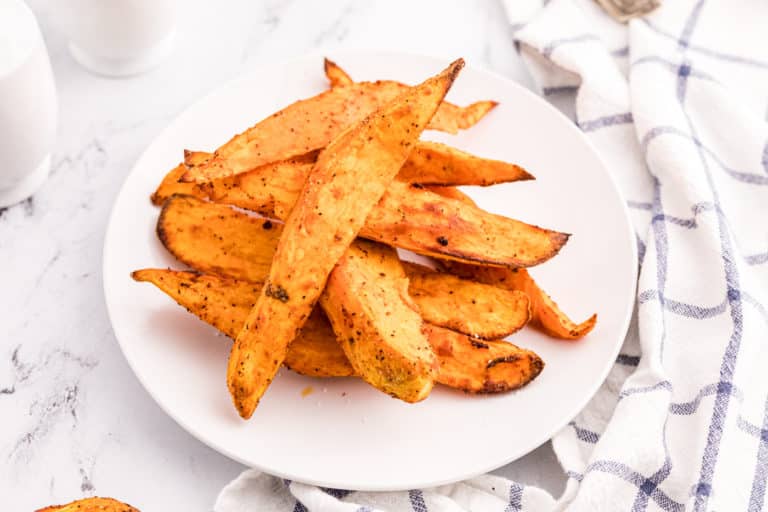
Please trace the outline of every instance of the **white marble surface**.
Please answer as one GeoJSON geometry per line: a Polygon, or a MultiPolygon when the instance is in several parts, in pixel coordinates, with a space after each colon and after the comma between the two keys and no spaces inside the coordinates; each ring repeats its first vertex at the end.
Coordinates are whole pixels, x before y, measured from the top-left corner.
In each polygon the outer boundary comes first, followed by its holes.
{"type": "MultiPolygon", "coordinates": [[[[92,494],[116,496],[146,511],[178,510],[209,511],[218,490],[244,468],[198,442],[166,416],[138,383],[121,354],[107,319],[101,284],[101,253],[104,233],[113,198],[137,157],[158,132],[189,103],[229,79],[264,62],[290,58],[318,48],[377,48],[466,58],[470,64],[484,66],[530,86],[530,80],[514,49],[500,0],[432,0],[419,2],[384,0],[357,2],[353,0],[186,1],[180,18],[177,47],[171,58],[157,70],[135,78],[116,80],[93,76],[74,63],[56,26],[56,0],[29,0],[41,24],[53,64],[61,106],[59,128],[51,179],[32,199],[0,212],[0,429],[0,498],[6,510],[27,510],[92,494]]],[[[548,444],[498,472],[560,493],[564,480],[548,444]]]]}

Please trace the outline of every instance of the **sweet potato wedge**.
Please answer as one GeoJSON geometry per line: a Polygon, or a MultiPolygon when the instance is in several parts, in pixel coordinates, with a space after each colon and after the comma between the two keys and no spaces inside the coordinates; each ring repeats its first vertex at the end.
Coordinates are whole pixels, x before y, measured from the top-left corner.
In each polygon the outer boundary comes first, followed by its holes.
{"type": "MultiPolygon", "coordinates": [[[[476,102],[466,107],[458,107],[452,104],[445,102],[437,112],[431,124],[441,126],[441,130],[454,133],[460,129],[466,129],[471,127],[475,124],[497,105],[497,102],[485,100],[476,102]]],[[[355,83],[348,73],[335,63],[326,58],[324,62],[324,70],[332,88],[351,85],[355,83]]],[[[399,82],[382,80],[377,82],[381,87],[396,88],[404,88],[408,86],[399,82]]]]}
{"type": "Polygon", "coordinates": [[[510,335],[525,326],[531,316],[529,299],[525,293],[518,291],[512,291],[460,278],[435,271],[423,266],[404,262],[409,280],[408,292],[421,313],[424,320],[476,338],[489,340],[500,339],[510,335]]]}
{"type": "MultiPolygon", "coordinates": [[[[166,202],[158,220],[157,231],[163,244],[178,260],[199,271],[262,283],[267,277],[268,269],[282,231],[282,224],[252,217],[223,205],[208,203],[189,196],[174,196],[166,202]]],[[[420,265],[405,263],[406,274],[411,278],[409,292],[422,315],[434,324],[487,338],[495,331],[501,337],[507,332],[513,332],[528,316],[528,302],[524,298],[493,286],[458,278],[446,273],[435,273],[420,265]],[[467,298],[459,304],[451,294],[467,298]],[[497,315],[488,315],[484,312],[491,307],[497,315]],[[470,300],[478,297],[477,304],[473,305],[470,300]],[[421,278],[426,272],[430,277],[421,278]]]]}
{"type": "Polygon", "coordinates": [[[458,60],[436,76],[407,91],[335,138],[319,156],[293,209],[287,219],[262,291],[233,346],[227,370],[227,383],[236,408],[243,419],[250,418],[285,357],[288,346],[309,315],[335,265],[356,237],[367,216],[408,157],[416,140],[433,116],[463,65],[463,60],[458,60]]]}
{"type": "Polygon", "coordinates": [[[197,197],[203,198],[207,197],[207,193],[196,183],[188,183],[180,182],[181,177],[186,173],[187,169],[186,162],[194,163],[201,163],[207,160],[209,154],[206,153],[185,151],[185,163],[179,165],[168,172],[156,190],[151,196],[151,200],[154,205],[161,206],[167,198],[175,194],[191,195],[197,197]]]}
{"type": "Polygon", "coordinates": [[[531,325],[554,337],[567,340],[578,340],[587,335],[594,328],[598,316],[594,314],[586,320],[578,324],[572,321],[547,294],[536,283],[526,269],[505,269],[463,264],[458,262],[446,261],[440,263],[444,268],[453,274],[509,290],[515,290],[523,292],[530,298],[532,312],[531,325]]]}
{"type": "MultiPolygon", "coordinates": [[[[428,190],[410,186],[395,179],[390,183],[387,191],[368,215],[359,236],[427,255],[435,255],[460,261],[481,263],[489,265],[519,267],[539,264],[554,256],[567,241],[568,235],[489,213],[456,199],[440,196],[428,190]]],[[[298,184],[304,182],[310,163],[304,165],[278,164],[262,167],[257,171],[215,181],[206,185],[207,194],[213,201],[233,205],[254,211],[271,218],[285,219],[296,203],[299,191],[298,184]]]]}
{"type": "Polygon", "coordinates": [[[38,510],[35,512],[139,512],[139,510],[131,506],[111,498],[95,497],[80,499],[65,505],[59,505],[46,507],[38,510]]]}
{"type": "MultiPolygon", "coordinates": [[[[441,266],[458,275],[510,290],[520,291],[526,294],[531,301],[532,325],[554,337],[569,340],[577,340],[587,335],[595,326],[598,316],[594,313],[590,318],[578,324],[572,321],[559,307],[546,292],[541,289],[525,268],[515,269],[485,268],[474,265],[468,265],[457,262],[450,262],[442,261],[441,266]]],[[[469,205],[475,205],[474,201],[468,196],[454,187],[429,187],[430,190],[442,196],[455,198],[469,205]]]]}
{"type": "MultiPolygon", "coordinates": [[[[408,86],[392,81],[358,82],[333,88],[310,98],[298,101],[271,115],[232,139],[216,150],[214,157],[202,164],[193,167],[182,177],[186,181],[205,182],[220,177],[246,172],[262,165],[284,160],[323,148],[347,128],[361,120],[408,90],[408,86]]],[[[474,124],[495,106],[495,102],[479,102],[465,108],[443,103],[434,120],[429,122],[429,128],[453,133],[474,124]]]]}
{"type": "Polygon", "coordinates": [[[524,169],[516,165],[501,161],[481,158],[455,148],[436,142],[420,141],[398,174],[398,179],[408,183],[415,183],[423,185],[454,186],[466,185],[489,186],[495,184],[535,179],[524,169]]]}
{"type": "Polygon", "coordinates": [[[520,348],[513,344],[505,341],[480,341],[459,333],[425,323],[425,332],[440,362],[439,383],[473,393],[498,393],[514,390],[524,386],[537,377],[544,368],[544,363],[540,357],[532,351],[520,348]]]}
{"type": "Polygon", "coordinates": [[[392,181],[387,192],[368,216],[359,236],[425,255],[460,261],[480,263],[493,266],[524,267],[540,264],[557,254],[570,235],[535,226],[516,220],[489,213],[458,200],[440,196],[428,190],[414,188],[398,181],[392,181]]]}
{"type": "Polygon", "coordinates": [[[439,363],[428,341],[422,332],[422,317],[416,312],[408,294],[408,280],[394,249],[374,242],[357,240],[346,251],[330,274],[326,287],[320,298],[320,303],[325,311],[341,346],[358,375],[377,389],[407,402],[417,402],[427,397],[438,374],[439,363]]]}
{"type": "MultiPolygon", "coordinates": [[[[436,326],[425,324],[423,330],[439,361],[437,381],[441,384],[471,393],[496,393],[516,389],[534,378],[543,365],[537,355],[505,341],[479,341],[436,326]],[[497,361],[489,369],[488,364],[497,361]]],[[[152,283],[187,310],[231,338],[235,337],[243,325],[252,305],[258,297],[258,284],[236,279],[185,271],[161,269],[144,269],[132,273],[134,280],[152,283]]],[[[316,308],[289,349],[284,364],[295,372],[314,377],[347,377],[354,373],[324,314],[316,308]]]]}
{"type": "MultiPolygon", "coordinates": [[[[396,178],[404,182],[441,188],[457,185],[467,185],[486,186],[499,183],[535,179],[528,172],[516,165],[494,160],[481,158],[443,144],[425,141],[418,141],[396,178]]],[[[235,176],[217,179],[205,184],[179,182],[189,166],[199,165],[214,155],[209,153],[185,151],[185,164],[177,166],[168,173],[151,197],[153,204],[160,206],[172,194],[182,194],[205,198],[212,191],[218,193],[221,200],[226,202],[226,194],[235,195],[254,185],[252,180],[271,180],[270,187],[283,187],[286,191],[295,190],[297,194],[317,158],[318,150],[283,161],[272,163],[235,176]]]]}
{"type": "MultiPolygon", "coordinates": [[[[262,284],[245,280],[204,274],[196,272],[159,269],[144,269],[131,273],[134,280],[153,284],[193,314],[231,338],[235,338],[244,325],[247,316],[261,292],[262,284]]],[[[288,350],[284,364],[291,369],[305,375],[318,377],[333,376],[349,376],[354,374],[354,370],[339,346],[325,316],[319,308],[315,308],[288,350]]]]}
{"type": "Polygon", "coordinates": [[[156,229],[158,237],[165,247],[180,261],[196,269],[225,276],[233,276],[256,282],[263,282],[267,275],[277,246],[282,226],[266,219],[251,217],[224,206],[207,203],[191,196],[176,195],[167,200],[159,216],[156,229]]]}

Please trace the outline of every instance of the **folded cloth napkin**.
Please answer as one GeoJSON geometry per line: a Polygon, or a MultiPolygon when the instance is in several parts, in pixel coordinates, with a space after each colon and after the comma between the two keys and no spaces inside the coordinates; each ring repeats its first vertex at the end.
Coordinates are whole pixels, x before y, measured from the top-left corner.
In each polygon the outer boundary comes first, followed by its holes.
{"type": "Polygon", "coordinates": [[[611,20],[590,0],[506,0],[517,43],[544,95],[551,98],[575,97],[575,120],[602,155],[620,185],[633,217],[641,263],[635,320],[611,375],[584,411],[553,438],[553,446],[568,479],[564,494],[556,499],[540,489],[488,475],[437,488],[398,493],[370,493],[323,489],[247,471],[223,490],[214,509],[218,512],[254,510],[303,511],[489,511],[764,510],[768,469],[768,155],[768,3],[761,0],[667,0],[657,12],[623,26],[611,20]]]}

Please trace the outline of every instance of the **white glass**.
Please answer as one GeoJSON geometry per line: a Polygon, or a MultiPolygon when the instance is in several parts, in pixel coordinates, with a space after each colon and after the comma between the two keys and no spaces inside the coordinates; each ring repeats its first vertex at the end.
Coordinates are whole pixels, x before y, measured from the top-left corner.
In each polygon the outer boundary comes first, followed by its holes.
{"type": "Polygon", "coordinates": [[[127,76],[146,72],[158,65],[171,51],[173,47],[177,9],[176,0],[56,0],[57,18],[69,40],[69,49],[75,60],[92,72],[109,76],[127,76]]]}
{"type": "Polygon", "coordinates": [[[46,180],[50,170],[50,156],[56,135],[57,105],[56,92],[48,54],[34,15],[22,0],[0,0],[0,207],[10,206],[31,196],[46,180]]]}

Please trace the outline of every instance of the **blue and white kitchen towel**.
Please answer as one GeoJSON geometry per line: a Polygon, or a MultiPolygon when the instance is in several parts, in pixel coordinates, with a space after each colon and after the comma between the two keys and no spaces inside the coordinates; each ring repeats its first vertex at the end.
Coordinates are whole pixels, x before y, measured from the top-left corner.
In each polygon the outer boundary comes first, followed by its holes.
{"type": "Polygon", "coordinates": [[[636,317],[616,365],[600,391],[573,423],[553,437],[553,446],[568,480],[563,496],[555,498],[541,489],[485,475],[450,486],[399,493],[368,493],[324,490],[247,470],[221,492],[215,512],[255,510],[304,511],[550,511],[567,509],[577,511],[758,511],[768,507],[765,496],[768,473],[768,101],[768,3],[763,0],[666,0],[658,11],[624,25],[613,22],[591,0],[507,1],[510,18],[526,11],[531,16],[512,20],[518,46],[545,97],[575,96],[575,118],[615,173],[633,215],[641,261],[636,317]]]}

